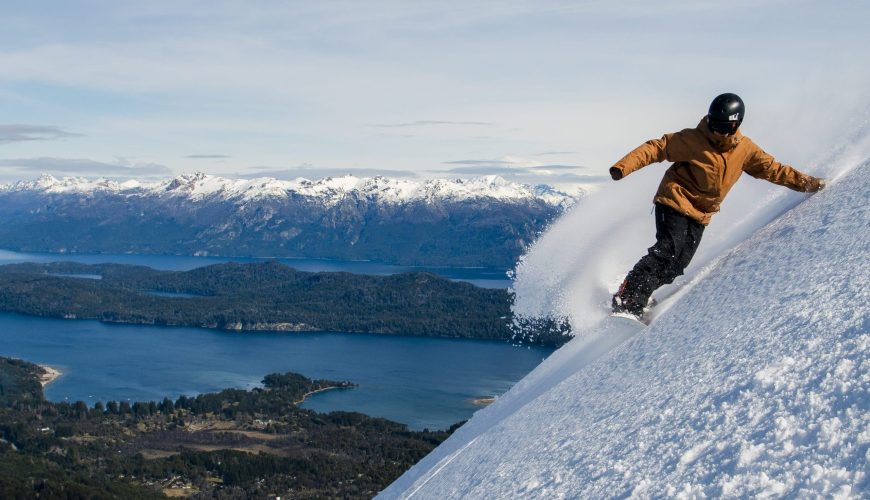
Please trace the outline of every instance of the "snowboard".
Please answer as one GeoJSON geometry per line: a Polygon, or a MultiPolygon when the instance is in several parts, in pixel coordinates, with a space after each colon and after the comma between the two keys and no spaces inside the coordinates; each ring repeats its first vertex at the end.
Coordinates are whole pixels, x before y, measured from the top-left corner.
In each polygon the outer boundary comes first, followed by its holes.
{"type": "Polygon", "coordinates": [[[622,320],[628,322],[634,323],[643,327],[649,326],[650,322],[650,318],[645,314],[641,317],[638,317],[632,314],[624,312],[614,312],[610,314],[610,318],[614,318],[617,320],[622,320]]]}
{"type": "Polygon", "coordinates": [[[610,316],[616,318],[621,318],[635,322],[644,326],[645,327],[651,323],[652,318],[651,314],[652,308],[659,302],[653,298],[645,309],[641,318],[627,312],[611,312],[610,316]]]}

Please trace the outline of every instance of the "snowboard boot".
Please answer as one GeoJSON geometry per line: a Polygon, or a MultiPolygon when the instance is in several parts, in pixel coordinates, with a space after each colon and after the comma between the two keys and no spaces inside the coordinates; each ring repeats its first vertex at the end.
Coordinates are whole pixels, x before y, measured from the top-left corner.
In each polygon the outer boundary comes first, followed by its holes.
{"type": "Polygon", "coordinates": [[[628,279],[624,280],[616,294],[613,295],[612,300],[612,312],[616,314],[630,314],[641,320],[644,318],[645,312],[645,304],[638,301],[627,290],[628,279]]]}

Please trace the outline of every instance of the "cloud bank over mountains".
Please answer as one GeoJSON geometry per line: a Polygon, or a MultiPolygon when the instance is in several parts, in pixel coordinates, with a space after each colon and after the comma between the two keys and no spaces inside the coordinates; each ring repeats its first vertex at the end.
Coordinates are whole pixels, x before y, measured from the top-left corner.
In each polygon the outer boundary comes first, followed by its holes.
{"type": "Polygon", "coordinates": [[[133,162],[118,158],[113,164],[85,159],[43,157],[40,158],[0,159],[0,182],[10,182],[18,180],[27,180],[45,174],[51,174],[63,176],[105,177],[113,179],[148,178],[161,178],[173,175],[172,170],[165,166],[151,163],[133,162]]]}

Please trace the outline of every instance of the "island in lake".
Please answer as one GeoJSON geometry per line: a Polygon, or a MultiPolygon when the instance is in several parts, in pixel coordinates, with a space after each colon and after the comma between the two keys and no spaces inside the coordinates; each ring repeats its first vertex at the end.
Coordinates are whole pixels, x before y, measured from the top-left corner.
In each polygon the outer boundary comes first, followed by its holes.
{"type": "Polygon", "coordinates": [[[276,261],[258,263],[225,263],[184,271],[159,271],[148,267],[116,264],[89,265],[71,262],[13,264],[0,266],[0,310],[39,316],[149,325],[188,326],[244,331],[332,331],[520,341],[557,347],[568,340],[569,325],[564,322],[544,319],[532,323],[515,321],[511,309],[511,296],[507,290],[481,288],[465,282],[456,282],[428,273],[407,273],[384,276],[361,275],[342,272],[301,272],[276,261]],[[514,327],[521,322],[525,331],[519,337],[514,327]]]}

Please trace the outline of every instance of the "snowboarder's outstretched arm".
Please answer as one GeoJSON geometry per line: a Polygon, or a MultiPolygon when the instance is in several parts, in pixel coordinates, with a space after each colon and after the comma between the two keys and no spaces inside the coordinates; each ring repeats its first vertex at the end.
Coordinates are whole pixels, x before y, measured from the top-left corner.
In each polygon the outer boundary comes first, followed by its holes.
{"type": "Polygon", "coordinates": [[[670,160],[673,161],[668,154],[668,143],[675,134],[666,134],[662,138],[649,140],[639,146],[630,152],[610,168],[609,173],[614,180],[618,180],[641,168],[651,164],[670,160]]]}
{"type": "Polygon", "coordinates": [[[816,192],[824,188],[826,184],[824,179],[811,176],[779,162],[772,156],[756,146],[756,150],[746,163],[743,169],[746,173],[756,178],[763,179],[776,184],[784,186],[796,191],[805,192],[816,192]]]}

